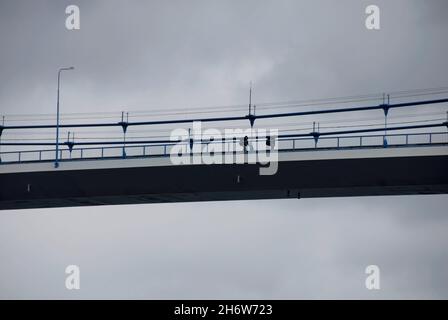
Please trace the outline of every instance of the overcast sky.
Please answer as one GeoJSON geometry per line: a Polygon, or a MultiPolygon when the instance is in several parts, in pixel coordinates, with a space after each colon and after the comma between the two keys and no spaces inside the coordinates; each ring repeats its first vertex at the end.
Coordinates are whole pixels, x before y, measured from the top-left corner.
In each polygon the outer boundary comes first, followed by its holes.
{"type": "MultiPolygon", "coordinates": [[[[76,70],[63,74],[61,105],[63,112],[105,112],[217,106],[247,103],[248,83],[254,81],[254,98],[256,102],[297,100],[448,86],[447,0],[367,1],[285,1],[211,1],[46,1],[0,0],[0,115],[55,114],[57,68],[74,65],[76,70]],[[81,30],[69,31],[65,28],[65,7],[72,3],[81,9],[81,30]],[[372,3],[381,8],[381,30],[370,31],[365,28],[365,8],[372,3]]],[[[448,217],[446,210],[448,195],[320,199],[243,201],[10,211],[0,211],[0,298],[356,298],[448,298],[448,217]],[[65,267],[71,263],[81,267],[81,291],[65,290],[65,267]],[[381,270],[381,291],[370,291],[365,288],[365,266],[377,264],[381,270]]]]}

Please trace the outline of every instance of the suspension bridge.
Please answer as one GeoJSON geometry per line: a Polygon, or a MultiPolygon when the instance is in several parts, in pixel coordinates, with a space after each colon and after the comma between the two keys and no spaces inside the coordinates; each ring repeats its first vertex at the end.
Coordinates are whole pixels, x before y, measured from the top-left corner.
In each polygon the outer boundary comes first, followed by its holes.
{"type": "MultiPolygon", "coordinates": [[[[384,96],[378,104],[323,108],[324,104],[342,103],[336,100],[320,101],[317,109],[256,114],[250,101],[248,113],[241,115],[168,119],[151,119],[144,121],[129,121],[129,116],[123,113],[119,121],[103,122],[78,122],[58,124],[46,123],[11,124],[4,122],[0,127],[0,209],[14,209],[197,201],[267,199],[389,195],[434,194],[448,193],[448,119],[440,116],[434,119],[421,119],[426,113],[406,112],[430,106],[446,106],[448,98],[423,99],[392,103],[384,96]],[[274,122],[279,119],[292,119],[291,130],[280,130],[276,136],[248,136],[243,134],[217,139],[198,139],[191,135],[176,140],[170,139],[168,135],[154,136],[130,131],[135,129],[174,126],[190,127],[196,122],[230,127],[229,123],[252,128],[268,120],[271,128],[285,125],[274,122]],[[174,165],[170,158],[172,147],[184,144],[190,158],[216,151],[244,159],[261,152],[276,153],[277,173],[270,175],[260,175],[258,170],[266,164],[242,162],[212,164],[194,163],[174,165]],[[6,139],[7,134],[31,132],[32,137],[39,137],[38,131],[58,128],[65,130],[89,130],[118,129],[122,134],[122,140],[115,137],[74,137],[67,132],[67,141],[52,141],[41,138],[6,139]],[[384,121],[380,125],[374,121],[356,122],[351,118],[334,120],[337,126],[321,126],[321,122],[299,128],[297,118],[327,116],[326,123],[331,123],[328,117],[340,115],[362,114],[380,111],[384,121]],[[389,114],[399,110],[406,110],[402,117],[414,117],[418,119],[388,123],[389,114]],[[351,121],[351,125],[339,125],[345,121],[351,121]]],[[[362,101],[359,96],[342,102],[362,101]]],[[[290,102],[275,107],[295,107],[290,102]]],[[[407,97],[413,97],[412,91],[407,97]]],[[[304,103],[313,107],[313,103],[304,103]]]]}

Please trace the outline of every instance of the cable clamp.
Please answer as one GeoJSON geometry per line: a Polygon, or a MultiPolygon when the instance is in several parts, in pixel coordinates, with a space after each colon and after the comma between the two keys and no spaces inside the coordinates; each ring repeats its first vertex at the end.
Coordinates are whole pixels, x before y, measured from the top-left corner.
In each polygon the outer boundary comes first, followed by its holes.
{"type": "Polygon", "coordinates": [[[249,121],[250,123],[250,125],[252,128],[256,119],[256,116],[252,114],[248,114],[246,117],[249,121]]]}
{"type": "Polygon", "coordinates": [[[75,144],[73,141],[67,141],[63,144],[67,145],[68,149],[69,147],[69,152],[71,153],[75,144]]]}
{"type": "Polygon", "coordinates": [[[122,128],[124,133],[126,133],[128,126],[129,125],[128,122],[122,121],[117,124],[120,125],[122,128]]]}
{"type": "Polygon", "coordinates": [[[384,112],[384,114],[387,118],[389,110],[390,109],[390,105],[388,104],[381,104],[380,106],[383,110],[384,112]]]}

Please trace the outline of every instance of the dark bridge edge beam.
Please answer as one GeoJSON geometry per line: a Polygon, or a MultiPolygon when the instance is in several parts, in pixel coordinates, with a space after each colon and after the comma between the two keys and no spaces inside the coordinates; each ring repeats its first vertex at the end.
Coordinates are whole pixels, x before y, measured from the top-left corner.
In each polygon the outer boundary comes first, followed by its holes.
{"type": "Polygon", "coordinates": [[[359,187],[354,190],[328,189],[295,189],[273,190],[262,190],[258,192],[240,192],[230,195],[229,192],[207,192],[176,194],[169,193],[156,195],[152,194],[144,194],[133,196],[127,196],[119,197],[115,196],[107,197],[77,197],[62,199],[52,199],[22,200],[0,201],[0,210],[40,209],[51,208],[77,207],[94,206],[128,205],[151,204],[193,202],[238,201],[274,200],[289,199],[293,200],[323,198],[352,197],[400,196],[413,195],[429,195],[448,194],[448,184],[438,186],[426,185],[413,186],[371,187],[359,187]]]}

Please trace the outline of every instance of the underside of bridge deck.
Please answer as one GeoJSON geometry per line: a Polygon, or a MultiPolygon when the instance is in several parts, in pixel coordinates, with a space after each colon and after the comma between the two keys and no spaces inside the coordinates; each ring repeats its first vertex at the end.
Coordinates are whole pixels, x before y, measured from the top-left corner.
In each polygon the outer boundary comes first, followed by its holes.
{"type": "Polygon", "coordinates": [[[259,176],[259,165],[253,164],[168,166],[121,168],[35,172],[5,173],[0,175],[0,209],[16,209],[108,205],[175,202],[233,200],[304,198],[391,195],[432,194],[448,193],[448,156],[421,156],[417,157],[398,157],[363,159],[312,160],[304,161],[284,161],[280,163],[276,175],[259,176]]]}

